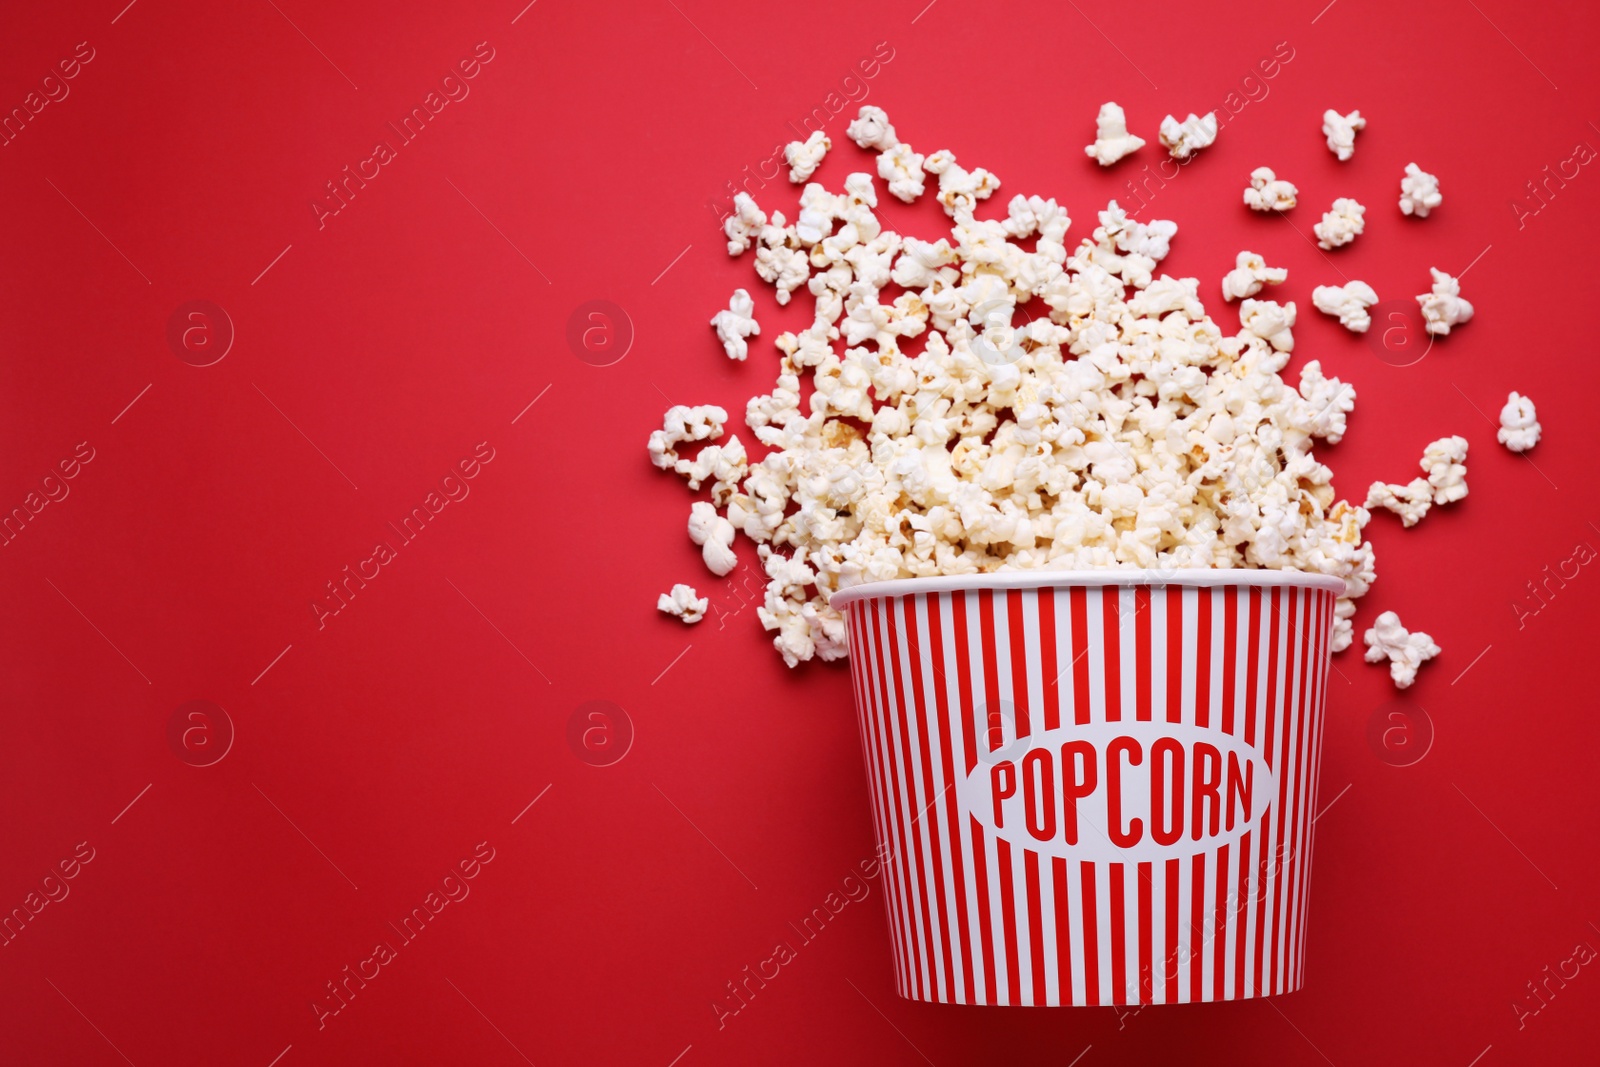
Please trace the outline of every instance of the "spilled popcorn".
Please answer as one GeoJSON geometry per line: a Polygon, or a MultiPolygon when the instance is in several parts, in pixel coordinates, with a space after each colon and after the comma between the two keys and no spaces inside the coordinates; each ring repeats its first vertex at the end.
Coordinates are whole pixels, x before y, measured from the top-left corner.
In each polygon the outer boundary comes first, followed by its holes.
{"type": "Polygon", "coordinates": [[[1539,442],[1542,428],[1537,419],[1535,405],[1531,399],[1514,391],[1509,394],[1507,402],[1500,411],[1497,439],[1511,451],[1520,453],[1529,450],[1539,442]]]}
{"type": "Polygon", "coordinates": [[[1441,650],[1429,635],[1423,632],[1407,632],[1395,611],[1387,611],[1380,614],[1364,635],[1364,643],[1368,646],[1364,657],[1367,662],[1377,663],[1387,658],[1392,679],[1398,688],[1406,688],[1413,684],[1418,670],[1423,663],[1436,656],[1441,650]]]}
{"type": "Polygon", "coordinates": [[[699,597],[696,590],[691,586],[679,583],[673,586],[670,592],[659,595],[657,606],[658,611],[679,618],[686,624],[696,624],[702,620],[709,608],[709,598],[699,597]]]}
{"type": "MultiPolygon", "coordinates": [[[[1178,228],[1171,221],[1137,221],[1112,200],[1089,235],[1068,246],[1071,218],[1055,199],[1015,195],[1000,219],[977,219],[973,209],[1000,189],[1000,179],[982,168],[966,169],[950,151],[910,154],[880,108],[863,108],[848,134],[861,149],[878,154],[878,173],[902,199],[916,199],[926,174],[953,226],[932,242],[884,228],[871,174],[850,173],[841,194],[809,182],[794,223],[741,195],[725,228],[731,255],[755,248],[759,273],[780,288],[808,270],[801,289],[815,298],[812,324],[774,339],[779,355],[773,389],[748,401],[744,422],[765,453],[749,456],[719,408],[673,408],[649,443],[653,463],[711,487],[711,499],[694,503],[687,530],[715,575],[732,571],[736,532],[754,540],[768,583],[759,618],[788,664],[847,655],[842,616],[828,604],[829,593],[866,581],[1035,568],[1291,568],[1338,576],[1346,586],[1336,608],[1335,650],[1351,644],[1354,603],[1375,579],[1373,548],[1361,535],[1370,513],[1336,497],[1329,470],[1312,453],[1314,438],[1340,439],[1355,391],[1308,363],[1296,388],[1280,377],[1294,346],[1295,305],[1251,298],[1286,275],[1246,253],[1228,290],[1241,300],[1241,331],[1229,336],[1207,315],[1194,278],[1174,278],[1158,271],[1178,228]],[[693,459],[679,458],[678,447],[692,440],[703,450],[693,459]]],[[[729,355],[739,359],[755,327],[753,306],[738,295],[714,322],[729,355]]],[[[1162,124],[1168,150],[1193,152],[1214,137],[1214,116],[1162,124]]],[[[1118,116],[1102,109],[1102,135],[1112,156],[1118,116]]]]}

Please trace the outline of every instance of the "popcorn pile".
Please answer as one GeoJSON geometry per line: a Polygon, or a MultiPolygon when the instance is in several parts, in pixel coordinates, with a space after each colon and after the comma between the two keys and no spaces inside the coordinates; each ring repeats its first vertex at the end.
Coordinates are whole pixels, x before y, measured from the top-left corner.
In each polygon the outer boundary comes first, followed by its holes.
{"type": "MultiPolygon", "coordinates": [[[[1295,304],[1255,298],[1288,274],[1245,251],[1221,283],[1225,300],[1240,300],[1241,331],[1229,336],[1206,314],[1195,280],[1157,272],[1178,229],[1171,221],[1137,222],[1112,199],[1089,236],[1068,247],[1068,212],[1053,199],[1016,195],[1001,219],[977,219],[973,210],[1001,187],[992,172],[961,167],[948,149],[921,156],[901,141],[882,109],[865,105],[846,133],[858,147],[877,154],[877,173],[893,197],[914,202],[932,175],[952,232],[931,242],[884,228],[872,175],[852,172],[840,194],[808,180],[832,145],[820,132],[788,147],[791,181],[805,183],[794,221],[739,192],[725,228],[730,256],[755,249],[755,270],[785,304],[801,288],[815,299],[812,325],[774,338],[780,356],[773,389],[748,400],[744,422],[766,453],[753,458],[718,406],[673,407],[648,442],[652,462],[711,494],[692,506],[687,529],[714,575],[732,571],[738,532],[753,540],[768,580],[759,618],[788,664],[846,656],[845,625],[828,594],[862,582],[1031,568],[1268,568],[1322,573],[1343,579],[1332,644],[1338,652],[1352,644],[1354,603],[1375,581],[1374,547],[1362,537],[1373,506],[1412,512],[1465,496],[1465,440],[1451,437],[1428,447],[1423,477],[1404,487],[1375,483],[1364,507],[1339,499],[1312,442],[1341,440],[1356,391],[1311,361],[1293,386],[1280,376],[1294,347],[1295,304]]],[[[1143,146],[1116,104],[1102,106],[1087,155],[1106,167],[1143,146]]],[[[1365,331],[1376,295],[1364,282],[1316,289],[1314,304],[1354,331],[1365,331]]],[[[729,358],[746,359],[748,337],[760,333],[749,294],[740,289],[712,322],[729,358]]],[[[1472,311],[1449,276],[1436,271],[1433,292],[1418,298],[1431,329],[1467,321],[1472,311]]],[[[1414,674],[1432,641],[1389,628],[1387,613],[1365,642],[1414,674]]],[[[1216,139],[1215,115],[1162,122],[1160,140],[1175,157],[1187,157],[1216,139]]],[[[1244,199],[1255,210],[1286,211],[1296,206],[1295,186],[1258,167],[1244,199]]],[[[1316,230],[1328,248],[1362,232],[1364,207],[1342,197],[1316,230]]],[[[1329,147],[1346,160],[1364,120],[1330,111],[1324,120],[1329,147]]],[[[1409,168],[1403,190],[1417,216],[1438,205],[1437,180],[1409,168]]],[[[707,610],[690,587],[676,585],[659,608],[692,623],[707,610]]],[[[1533,414],[1509,406],[1521,442],[1533,414]]]]}

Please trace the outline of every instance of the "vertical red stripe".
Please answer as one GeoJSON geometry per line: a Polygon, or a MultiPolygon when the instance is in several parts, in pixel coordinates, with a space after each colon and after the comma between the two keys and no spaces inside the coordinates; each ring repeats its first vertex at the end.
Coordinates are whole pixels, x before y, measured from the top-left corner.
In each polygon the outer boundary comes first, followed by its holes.
{"type": "Polygon", "coordinates": [[[1189,938],[1189,961],[1190,989],[1189,1002],[1201,1002],[1204,998],[1204,949],[1208,939],[1207,935],[1208,925],[1205,909],[1205,901],[1207,881],[1206,853],[1197,853],[1191,860],[1191,908],[1189,938]]]}
{"type": "Polygon", "coordinates": [[[1095,864],[1082,861],[1079,865],[1081,892],[1082,933],[1086,1005],[1094,1006],[1100,1004],[1100,963],[1098,933],[1099,928],[1096,905],[1095,864]]]}
{"type": "Polygon", "coordinates": [[[977,765],[979,740],[987,726],[975,714],[975,695],[973,689],[967,611],[968,592],[958,591],[951,594],[952,617],[955,647],[954,652],[959,688],[963,703],[961,711],[963,727],[964,771],[969,775],[977,765]]]}
{"type": "MultiPolygon", "coordinates": [[[[1121,660],[1120,639],[1121,635],[1120,586],[1102,586],[1099,591],[1102,610],[1102,628],[1104,643],[1104,669],[1105,713],[1107,721],[1120,721],[1122,701],[1121,694],[1121,660]]],[[[1079,718],[1080,723],[1088,720],[1079,718]]]]}
{"type": "Polygon", "coordinates": [[[1058,1002],[1063,1005],[1073,1004],[1071,930],[1066,859],[1056,856],[1051,862],[1054,913],[1055,917],[1055,942],[1054,946],[1058,986],[1058,1002]]]}
{"type": "MultiPolygon", "coordinates": [[[[917,619],[917,603],[931,598],[925,595],[903,597],[903,616],[906,629],[915,718],[919,742],[922,789],[913,823],[914,828],[920,823],[918,842],[920,861],[924,841],[932,872],[932,885],[924,884],[923,898],[932,897],[937,918],[945,998],[953,1000],[954,974],[950,933],[951,929],[944,890],[943,850],[936,841],[937,814],[933,811],[940,797],[935,791],[927,709],[928,704],[923,682],[923,662],[931,663],[937,680],[939,673],[934,651],[922,649],[917,619]]],[[[936,681],[934,687],[943,705],[942,688],[936,681]]],[[[932,952],[933,940],[931,930],[927,948],[932,952]]]]}
{"type": "Polygon", "coordinates": [[[1023,737],[1032,735],[1026,667],[1026,644],[1024,614],[1024,590],[1006,590],[1007,628],[1013,701],[1017,736],[1023,737]]]}
{"type": "Polygon", "coordinates": [[[1248,745],[1255,746],[1257,735],[1258,674],[1260,667],[1260,636],[1262,631],[1261,600],[1261,587],[1252,586],[1249,590],[1248,602],[1246,698],[1245,713],[1245,740],[1248,745]]]}
{"type": "Polygon", "coordinates": [[[1194,723],[1202,727],[1210,727],[1210,693],[1212,653],[1212,607],[1213,593],[1211,589],[1202,587],[1195,590],[1197,603],[1196,622],[1196,653],[1194,679],[1195,707],[1194,723]]]}
{"type": "Polygon", "coordinates": [[[1234,587],[1228,587],[1223,590],[1224,604],[1224,633],[1222,663],[1222,728],[1226,733],[1235,734],[1236,714],[1235,702],[1237,685],[1238,660],[1237,643],[1238,609],[1238,590],[1234,587]]]}
{"type": "Polygon", "coordinates": [[[1000,1004],[998,996],[997,970],[988,882],[987,845],[981,826],[976,819],[969,816],[970,834],[973,844],[974,883],[977,891],[979,932],[982,949],[982,963],[985,982],[985,1004],[1000,1004]]]}
{"type": "Polygon", "coordinates": [[[1044,728],[1053,730],[1061,725],[1061,692],[1059,681],[1055,609],[1055,591],[1048,587],[1032,591],[1036,606],[1038,617],[1044,728]]]}
{"type": "Polygon", "coordinates": [[[1126,973],[1127,964],[1126,951],[1126,930],[1124,868],[1123,863],[1113,862],[1109,864],[1109,884],[1108,889],[1111,924],[1111,1004],[1127,1004],[1128,987],[1126,973]]]}
{"type": "MultiPolygon", "coordinates": [[[[937,721],[943,779],[946,783],[943,797],[946,817],[944,845],[950,860],[956,917],[955,934],[959,941],[962,981],[963,1003],[973,1004],[975,993],[970,925],[967,907],[965,862],[960,840],[954,757],[950,728],[950,712],[945,684],[935,687],[937,721]]],[[[950,657],[946,654],[942,623],[941,594],[933,593],[926,597],[930,645],[933,662],[948,665],[950,657]]],[[[970,690],[964,690],[962,696],[964,722],[970,690]]],[[[954,599],[963,595],[958,592],[949,595],[954,599]]]]}
{"type": "Polygon", "coordinates": [[[1279,656],[1280,588],[1274,586],[1270,592],[1270,605],[1268,615],[1269,636],[1267,666],[1267,686],[1261,749],[1269,767],[1277,774],[1280,770],[1274,758],[1273,740],[1275,727],[1279,714],[1276,703],[1278,669],[1281,664],[1279,656]]]}
{"type": "Polygon", "coordinates": [[[1136,718],[1141,721],[1151,721],[1152,664],[1151,659],[1151,615],[1150,590],[1148,586],[1135,587],[1136,691],[1136,718]]]}
{"type": "Polygon", "coordinates": [[[1274,994],[1280,992],[1280,951],[1282,944],[1282,914],[1284,906],[1285,873],[1284,846],[1289,814],[1286,810],[1289,796],[1288,789],[1293,772],[1290,766],[1290,738],[1296,693],[1299,683],[1296,672],[1295,659],[1301,637],[1297,617],[1300,599],[1298,588],[1290,587],[1288,591],[1288,623],[1284,656],[1285,676],[1283,697],[1279,714],[1281,754],[1274,767],[1278,774],[1278,788],[1276,846],[1273,856],[1273,898],[1268,988],[1274,994]]]}
{"type": "Polygon", "coordinates": [[[1031,1004],[1042,1005],[1047,1003],[1045,963],[1045,948],[1043,932],[1043,914],[1041,888],[1041,865],[1043,860],[1038,853],[1023,849],[1029,923],[1029,937],[1032,991],[1031,1004]]]}
{"type": "Polygon", "coordinates": [[[1166,609],[1166,668],[1165,672],[1166,720],[1170,723],[1183,722],[1183,685],[1185,652],[1183,640],[1183,625],[1185,588],[1179,585],[1168,585],[1166,589],[1165,605],[1166,609]]]}
{"type": "Polygon", "coordinates": [[[1001,896],[1001,910],[1008,1002],[1014,1005],[1022,1003],[1022,991],[1020,987],[1020,965],[1016,917],[1017,907],[1014,879],[1014,868],[1010,844],[998,835],[995,840],[997,854],[996,864],[1001,896]]]}
{"type": "Polygon", "coordinates": [[[1153,933],[1154,929],[1152,863],[1141,862],[1136,865],[1138,910],[1138,951],[1139,1001],[1140,1005],[1153,1003],[1154,962],[1153,957],[1153,933]]]}
{"type": "MultiPolygon", "coordinates": [[[[898,722],[900,739],[897,770],[892,779],[895,783],[898,808],[900,787],[905,786],[905,803],[911,807],[911,815],[902,815],[901,841],[906,863],[906,877],[912,885],[915,897],[908,903],[913,910],[920,904],[921,926],[916,925],[916,910],[911,911],[913,956],[916,963],[914,974],[919,994],[923,993],[924,950],[930,925],[926,892],[926,877],[922,863],[921,851],[915,841],[915,826],[911,823],[915,815],[914,766],[910,747],[909,726],[900,660],[900,637],[891,599],[886,604],[886,626],[889,648],[889,662],[894,694],[892,712],[898,722]],[[915,862],[913,880],[913,855],[915,862]]],[[[932,960],[926,960],[927,970],[932,971],[932,960]]]]}
{"type": "Polygon", "coordinates": [[[1229,885],[1229,843],[1223,843],[1218,849],[1216,863],[1216,881],[1213,925],[1210,942],[1213,948],[1212,1000],[1220,1001],[1226,998],[1226,962],[1230,943],[1229,939],[1230,903],[1228,899],[1229,885]]]}
{"type": "Polygon", "coordinates": [[[1256,924],[1253,957],[1253,995],[1264,995],[1263,983],[1264,949],[1267,936],[1266,925],[1266,897],[1268,862],[1266,852],[1271,840],[1271,827],[1274,812],[1270,807],[1264,812],[1261,820],[1259,842],[1261,855],[1258,859],[1256,868],[1257,890],[1255,897],[1256,924]]]}
{"type": "Polygon", "coordinates": [[[1164,939],[1165,953],[1162,964],[1164,980],[1164,998],[1166,1003],[1177,1003],[1180,997],[1181,960],[1178,953],[1181,913],[1179,898],[1180,884],[1180,859],[1172,858],[1165,861],[1165,935],[1164,939]]]}
{"type": "Polygon", "coordinates": [[[1090,720],[1090,665],[1088,653],[1088,635],[1087,588],[1077,585],[1070,592],[1072,670],[1074,678],[1073,703],[1075,724],[1087,724],[1090,720]]]}
{"type": "Polygon", "coordinates": [[[1252,834],[1248,830],[1240,837],[1239,850],[1238,886],[1235,892],[1236,903],[1233,912],[1233,920],[1236,924],[1234,958],[1235,969],[1234,984],[1234,998],[1243,998],[1245,994],[1246,975],[1248,968],[1246,956],[1249,925],[1249,910],[1252,888],[1250,874],[1252,834]]]}

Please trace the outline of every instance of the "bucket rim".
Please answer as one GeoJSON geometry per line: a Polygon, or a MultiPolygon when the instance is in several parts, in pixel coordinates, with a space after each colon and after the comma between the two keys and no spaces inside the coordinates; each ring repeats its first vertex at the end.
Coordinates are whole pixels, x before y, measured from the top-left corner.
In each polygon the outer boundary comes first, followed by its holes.
{"type": "Polygon", "coordinates": [[[1343,578],[1306,571],[1238,568],[1180,568],[1167,571],[1129,567],[1086,570],[1022,570],[973,575],[956,575],[892,579],[860,583],[831,593],[829,605],[839,609],[853,602],[920,594],[990,590],[1033,589],[1056,587],[1150,587],[1173,586],[1202,588],[1241,587],[1318,589],[1340,595],[1346,590],[1343,578]]]}

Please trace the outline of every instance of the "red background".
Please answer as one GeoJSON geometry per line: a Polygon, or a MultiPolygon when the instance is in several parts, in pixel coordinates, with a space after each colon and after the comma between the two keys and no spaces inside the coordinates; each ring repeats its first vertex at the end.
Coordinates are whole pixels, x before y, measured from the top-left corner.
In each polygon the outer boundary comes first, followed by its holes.
{"type": "MultiPolygon", "coordinates": [[[[9,111],[85,39],[95,56],[0,154],[5,284],[0,289],[0,508],[13,509],[82,441],[95,458],[0,551],[5,744],[0,754],[0,909],[19,908],[81,841],[95,856],[0,952],[1,1061],[20,1064],[671,1063],[1048,1063],[1543,1064],[1593,1059],[1600,981],[1587,967],[1519,1020],[1515,999],[1600,933],[1591,671],[1600,580],[1585,568],[1518,619],[1528,583],[1600,538],[1588,467],[1597,371],[1590,325],[1600,180],[1586,169],[1519,215],[1512,202],[1596,131],[1593,15],[1505,2],[1228,5],[813,4],[361,4],[112,0],[17,9],[0,44],[0,106],[9,111]],[[1168,271],[1200,277],[1208,308],[1231,329],[1216,283],[1243,247],[1291,269],[1278,295],[1301,305],[1295,364],[1316,357],[1360,393],[1345,442],[1323,453],[1352,497],[1374,478],[1407,481],[1425,442],[1455,432],[1471,440],[1471,497],[1406,532],[1387,514],[1372,520],[1381,576],[1356,622],[1389,607],[1444,646],[1392,720],[1388,674],[1347,652],[1332,677],[1305,991],[1276,1001],[1154,1009],[1005,1010],[913,1005],[895,996],[878,881],[721,1028],[712,1003],[874,850],[847,673],[838,666],[787,671],[732,588],[706,574],[683,530],[690,494],[647,462],[643,443],[669,400],[739,409],[774,376],[773,335],[805,323],[808,300],[780,312],[759,292],[762,333],[745,365],[724,360],[706,320],[753,271],[726,256],[710,203],[885,42],[893,52],[861,85],[919,151],[947,147],[1004,179],[990,213],[1016,192],[1055,196],[1071,209],[1075,242],[1157,146],[1105,173],[1082,156],[1099,103],[1115,98],[1151,142],[1161,115],[1220,108],[1281,41],[1294,52],[1206,152],[1139,212],[1180,222],[1168,271]],[[1433,265],[1461,273],[1478,317],[1412,365],[1310,310],[1311,286],[1355,276],[1408,305],[1433,265]],[[313,199],[484,40],[495,52],[469,89],[319,230],[313,199]],[[495,451],[469,488],[320,630],[309,605],[482,441],[495,451]],[[495,859],[321,1030],[314,1002],[484,840],[495,859]],[[167,343],[168,317],[199,298],[225,308],[237,337],[220,363],[191,367],[167,343]],[[597,368],[568,347],[568,316],[597,298],[622,307],[636,336],[623,360],[597,368]],[[175,708],[197,698],[223,706],[237,736],[220,763],[193,767],[168,738],[175,708]],[[620,763],[592,767],[568,741],[568,719],[591,699],[622,707],[635,737],[620,763]],[[1495,445],[1492,419],[1511,388],[1537,399],[1545,441],[1525,460],[1495,445]],[[1266,163],[1299,185],[1302,204],[1287,220],[1253,215],[1239,201],[1249,170],[1266,163]],[[1368,205],[1367,233],[1325,258],[1304,237],[1337,195],[1368,205]],[[1398,177],[1412,159],[1442,178],[1445,205],[1424,222],[1397,213],[1398,177]],[[693,582],[727,615],[688,630],[653,610],[656,593],[693,582]],[[1370,117],[1343,166],[1321,144],[1319,114],[1329,105],[1370,117]]],[[[842,136],[817,177],[833,186],[871,162],[842,136]]],[[[930,238],[948,225],[927,201],[884,216],[930,238]]],[[[796,190],[781,179],[754,192],[792,217],[796,190]]]]}

